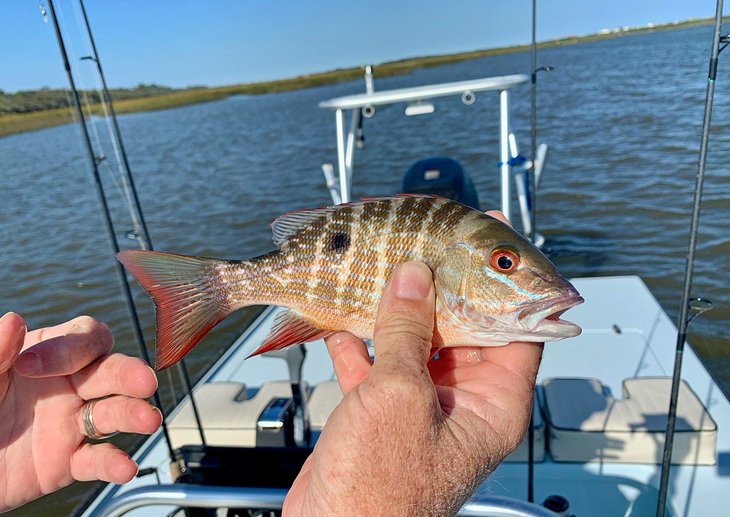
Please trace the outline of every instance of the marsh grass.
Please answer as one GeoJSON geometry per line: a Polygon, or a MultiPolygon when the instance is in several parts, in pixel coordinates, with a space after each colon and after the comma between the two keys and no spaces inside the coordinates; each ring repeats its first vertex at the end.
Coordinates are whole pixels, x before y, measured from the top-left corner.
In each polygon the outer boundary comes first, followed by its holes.
{"type": "MultiPolygon", "coordinates": [[[[288,91],[319,86],[352,80],[362,76],[362,68],[356,67],[300,76],[292,78],[265,82],[251,83],[209,88],[205,87],[188,89],[155,96],[114,101],[114,107],[117,114],[169,109],[181,106],[219,100],[232,95],[253,95],[288,91]]],[[[417,68],[430,67],[489,56],[530,50],[528,44],[507,47],[479,50],[448,55],[438,55],[404,59],[376,65],[377,77],[398,75],[408,73],[417,68]]],[[[73,111],[67,107],[26,113],[0,114],[0,137],[16,133],[36,130],[68,123],[73,120],[73,111]]],[[[689,27],[709,24],[712,20],[708,18],[654,26],[628,29],[617,32],[591,34],[586,36],[573,36],[539,43],[537,48],[546,48],[614,38],[638,33],[689,27]]],[[[102,105],[92,103],[91,110],[94,115],[103,115],[102,105]]]]}

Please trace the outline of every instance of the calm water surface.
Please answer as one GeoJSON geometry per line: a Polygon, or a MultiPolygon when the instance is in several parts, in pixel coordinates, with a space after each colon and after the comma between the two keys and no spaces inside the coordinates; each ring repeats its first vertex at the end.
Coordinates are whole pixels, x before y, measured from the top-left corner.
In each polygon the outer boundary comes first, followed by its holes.
{"type": "MultiPolygon", "coordinates": [[[[552,145],[539,198],[539,229],[547,238],[546,250],[567,276],[640,275],[672,318],[676,318],[680,297],[705,90],[710,27],[639,35],[544,50],[539,63],[556,66],[555,72],[541,75],[539,100],[540,140],[552,145]]],[[[363,91],[361,81],[333,86],[257,97],[236,97],[208,104],[119,117],[154,246],[161,250],[230,258],[254,256],[272,248],[268,223],[286,210],[330,204],[320,169],[321,162],[336,160],[333,114],[317,108],[319,100],[363,91]]],[[[85,312],[107,322],[115,331],[118,351],[137,354],[76,126],[69,125],[0,139],[0,168],[4,189],[0,189],[1,309],[24,314],[31,328],[51,325],[85,312]]],[[[366,125],[366,149],[357,154],[354,198],[398,192],[401,174],[418,158],[445,154],[460,160],[475,180],[484,207],[498,207],[498,104],[496,94],[481,94],[471,108],[454,99],[439,100],[435,116],[405,118],[400,108],[382,109],[366,125]]],[[[723,66],[718,79],[694,293],[712,300],[717,308],[692,323],[690,341],[727,392],[730,385],[730,195],[727,159],[730,152],[730,68],[723,66]]],[[[376,89],[529,72],[528,53],[493,57],[419,71],[401,77],[377,79],[376,89]]],[[[254,313],[243,310],[227,320],[189,356],[189,366],[197,373],[219,355],[254,313]]],[[[77,484],[57,495],[38,501],[15,514],[66,515],[93,485],[77,484]]],[[[529,149],[529,91],[526,86],[513,91],[513,118],[524,153],[529,149]]],[[[125,247],[134,247],[123,235],[132,227],[108,169],[104,169],[106,185],[111,192],[116,228],[125,247]]],[[[151,346],[155,327],[150,302],[135,286],[145,332],[151,346]]]]}

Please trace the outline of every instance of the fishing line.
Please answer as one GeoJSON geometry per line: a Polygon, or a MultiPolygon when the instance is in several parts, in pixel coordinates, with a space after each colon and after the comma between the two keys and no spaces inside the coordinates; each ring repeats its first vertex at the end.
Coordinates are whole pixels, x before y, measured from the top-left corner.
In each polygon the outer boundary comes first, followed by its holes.
{"type": "MultiPolygon", "coordinates": [[[[90,125],[96,143],[94,154],[98,166],[105,171],[120,198],[126,201],[127,207],[135,235],[139,235],[139,219],[134,210],[128,183],[122,171],[121,159],[116,139],[112,131],[109,110],[101,90],[100,81],[98,75],[94,82],[98,97],[97,103],[101,105],[107,127],[107,135],[116,159],[117,169],[116,173],[107,158],[98,128],[94,120],[95,116],[87,90],[80,90],[87,117],[85,124],[88,129],[90,125]]],[[[75,33],[81,33],[82,29],[76,9],[71,5],[71,11],[76,27],[75,33]]],[[[65,32],[69,32],[63,9],[59,4],[57,11],[65,32]]],[[[70,55],[74,56],[81,61],[86,61],[85,57],[78,58],[79,54],[74,47],[73,43],[70,39],[67,44],[70,55]]],[[[91,61],[95,61],[94,57],[90,56],[91,61]]],[[[94,73],[89,73],[94,78],[94,73]]],[[[73,101],[69,100],[69,106],[73,101]]]]}
{"type": "MultiPolygon", "coordinates": [[[[107,164],[109,175],[118,193],[126,202],[128,214],[132,222],[134,235],[137,239],[141,232],[141,225],[133,205],[131,190],[129,183],[123,169],[122,157],[119,143],[112,127],[112,122],[111,111],[103,91],[103,84],[100,75],[91,73],[94,78],[94,83],[98,98],[98,103],[101,107],[103,112],[103,117],[107,127],[107,134],[115,158],[116,172],[112,169],[111,163],[107,164]],[[119,178],[115,177],[118,173],[119,178]]],[[[95,64],[98,58],[94,49],[94,45],[89,36],[87,40],[93,51],[87,55],[80,57],[80,61],[93,61],[95,64]]],[[[83,32],[82,26],[79,20],[76,7],[72,11],[78,32],[83,32]]],[[[96,133],[96,128],[94,123],[94,129],[96,133]]],[[[80,3],[81,9],[84,6],[80,3]]],[[[92,66],[90,62],[86,64],[92,66]]],[[[102,159],[107,158],[104,155],[102,159]]],[[[86,20],[85,12],[84,19],[86,20]]]]}
{"type": "MultiPolygon", "coordinates": [[[[98,75],[90,71],[95,87],[98,97],[97,103],[102,107],[103,117],[107,127],[107,135],[115,157],[116,171],[108,159],[99,133],[91,104],[86,90],[81,90],[88,115],[88,123],[91,127],[94,134],[97,146],[96,150],[98,163],[102,166],[117,192],[118,196],[126,202],[128,214],[132,222],[135,237],[140,235],[140,223],[134,209],[129,185],[123,172],[120,151],[111,124],[110,112],[101,88],[101,81],[98,75]]],[[[82,33],[82,27],[76,9],[72,4],[71,10],[78,34],[82,33]]],[[[78,58],[78,54],[71,45],[71,55],[82,61],[96,61],[96,56],[88,55],[78,58]]],[[[63,12],[60,16],[63,20],[63,12]]]]}
{"type": "MultiPolygon", "coordinates": [[[[83,101],[86,117],[84,124],[88,130],[90,125],[96,145],[93,148],[93,152],[97,165],[101,170],[105,170],[119,196],[124,197],[123,191],[117,179],[112,172],[107,161],[100,135],[94,119],[94,113],[86,90],[82,88],[79,92],[83,101]]],[[[70,31],[62,5],[60,2],[56,9],[60,23],[67,35],[70,31]]],[[[73,41],[70,37],[66,42],[67,53],[75,59],[78,59],[78,54],[75,49],[73,41]]],[[[72,6],[72,12],[73,18],[76,23],[77,33],[81,30],[76,13],[72,6]]],[[[67,92],[69,106],[74,105],[70,93],[67,92]]],[[[79,122],[78,116],[74,113],[74,122],[79,122]]],[[[77,68],[78,72],[82,71],[77,68]]]]}
{"type": "MultiPolygon", "coordinates": [[[[108,109],[98,86],[99,80],[97,76],[96,87],[99,98],[98,102],[102,107],[107,125],[108,136],[117,160],[117,167],[120,178],[117,177],[104,150],[104,146],[95,120],[95,116],[87,90],[83,89],[79,90],[82,99],[86,117],[84,124],[88,130],[89,126],[94,137],[95,145],[93,146],[95,159],[99,170],[103,170],[111,182],[119,197],[125,201],[133,226],[135,235],[139,234],[139,221],[134,211],[128,185],[121,169],[121,161],[116,142],[111,129],[108,109]]],[[[60,24],[68,35],[69,24],[66,20],[63,7],[60,3],[56,8],[60,24]]],[[[78,58],[79,54],[75,49],[73,41],[70,37],[66,43],[68,54],[83,62],[84,58],[78,58]]],[[[76,33],[81,33],[81,25],[76,10],[72,5],[72,16],[76,26],[76,33]]],[[[73,106],[73,101],[69,92],[66,93],[69,106],[73,106]]],[[[79,122],[78,116],[72,110],[74,122],[79,122]]],[[[42,14],[45,9],[41,8],[42,14]]]]}

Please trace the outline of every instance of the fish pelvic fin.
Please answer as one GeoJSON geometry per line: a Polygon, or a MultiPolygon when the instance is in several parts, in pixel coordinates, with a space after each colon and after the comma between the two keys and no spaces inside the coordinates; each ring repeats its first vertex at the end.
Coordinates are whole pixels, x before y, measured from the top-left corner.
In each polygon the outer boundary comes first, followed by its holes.
{"type": "Polygon", "coordinates": [[[185,355],[215,326],[234,310],[228,303],[226,294],[217,273],[218,266],[227,265],[228,261],[198,257],[150,251],[128,250],[117,253],[117,258],[136,279],[153,300],[156,308],[156,350],[155,367],[157,371],[165,369],[179,361],[185,355]]]}
{"type": "Polygon", "coordinates": [[[278,314],[266,339],[263,344],[247,357],[253,357],[264,353],[282,349],[291,345],[312,341],[329,336],[334,332],[330,330],[324,330],[314,327],[290,310],[284,310],[278,314]]]}

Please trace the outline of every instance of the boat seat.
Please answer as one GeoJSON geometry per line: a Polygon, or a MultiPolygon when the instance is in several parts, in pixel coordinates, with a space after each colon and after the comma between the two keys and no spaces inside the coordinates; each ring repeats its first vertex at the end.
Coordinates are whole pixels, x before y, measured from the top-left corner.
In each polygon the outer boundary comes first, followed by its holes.
{"type": "MultiPolygon", "coordinates": [[[[194,394],[203,427],[207,445],[216,446],[237,446],[254,447],[256,443],[258,419],[270,401],[275,398],[292,398],[290,381],[275,381],[263,384],[251,398],[247,398],[245,384],[238,382],[213,382],[204,384],[195,389],[194,394]]],[[[173,449],[186,445],[202,444],[200,438],[190,401],[188,398],[168,422],[168,427],[173,449]]]]}
{"type": "MultiPolygon", "coordinates": [[[[589,462],[659,464],[662,459],[671,386],[671,377],[643,377],[626,379],[622,382],[623,398],[617,399],[610,395],[599,380],[591,378],[550,378],[542,382],[545,409],[548,428],[548,448],[554,460],[560,462],[589,462]]],[[[711,465],[716,463],[716,446],[717,426],[702,403],[686,382],[682,380],[679,391],[676,428],[672,460],[674,464],[711,465]]]]}

